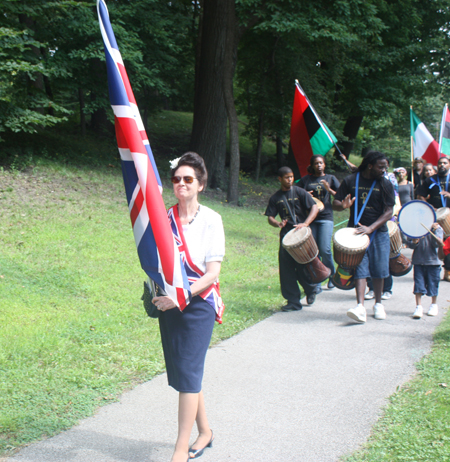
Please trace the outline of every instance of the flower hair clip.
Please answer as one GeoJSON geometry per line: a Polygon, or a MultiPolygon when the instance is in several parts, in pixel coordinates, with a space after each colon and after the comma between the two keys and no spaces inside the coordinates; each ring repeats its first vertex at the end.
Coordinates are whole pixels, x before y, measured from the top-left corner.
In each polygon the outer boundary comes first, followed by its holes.
{"type": "Polygon", "coordinates": [[[169,161],[170,163],[170,167],[172,171],[174,169],[177,168],[179,161],[182,158],[180,157],[169,161]]]}

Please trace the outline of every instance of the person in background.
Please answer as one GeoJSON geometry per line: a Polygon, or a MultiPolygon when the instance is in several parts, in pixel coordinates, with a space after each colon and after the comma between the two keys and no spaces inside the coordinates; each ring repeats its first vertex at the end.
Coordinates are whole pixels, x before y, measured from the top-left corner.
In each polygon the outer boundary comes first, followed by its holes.
{"type": "Polygon", "coordinates": [[[421,175],[421,182],[432,176],[437,174],[437,167],[430,163],[428,163],[424,165],[421,175]]]}
{"type": "Polygon", "coordinates": [[[439,247],[438,252],[438,256],[440,260],[443,260],[444,274],[443,280],[450,282],[450,237],[447,237],[443,243],[439,247]]]}
{"type": "Polygon", "coordinates": [[[398,188],[398,192],[400,200],[401,206],[414,199],[414,186],[412,182],[407,180],[407,172],[405,168],[401,167],[394,169],[394,172],[397,176],[398,188]]]}
{"type": "Polygon", "coordinates": [[[426,201],[436,209],[450,205],[450,182],[450,176],[449,172],[450,168],[450,163],[448,157],[445,156],[440,158],[438,162],[438,173],[424,180],[422,184],[417,188],[416,193],[418,199],[426,201]]]}
{"type": "Polygon", "coordinates": [[[342,182],[333,201],[333,210],[340,211],[350,208],[350,218],[347,226],[356,228],[356,234],[365,234],[369,236],[371,241],[362,261],[357,267],[354,274],[356,290],[357,306],[348,310],[347,315],[352,319],[361,323],[366,322],[366,311],[364,305],[364,298],[367,278],[372,277],[375,297],[374,314],[375,319],[381,320],[387,317],[381,301],[383,286],[383,279],[389,276],[389,261],[390,241],[386,222],[392,218],[395,200],[393,184],[385,178],[388,163],[385,155],[377,151],[369,151],[358,168],[358,172],[347,176],[342,182]]]}
{"type": "Polygon", "coordinates": [[[421,174],[424,166],[424,162],[422,158],[415,158],[413,162],[413,176],[414,188],[417,189],[417,187],[421,185],[422,181],[421,174]]]}
{"type": "Polygon", "coordinates": [[[427,313],[428,316],[437,316],[438,312],[437,300],[440,277],[441,262],[438,256],[438,248],[443,246],[443,229],[435,222],[432,227],[432,231],[437,237],[437,239],[429,233],[419,239],[407,239],[407,245],[414,250],[412,257],[412,262],[414,270],[414,287],[413,292],[415,295],[416,307],[412,317],[418,319],[423,316],[422,297],[424,295],[431,297],[432,302],[427,313]]]}
{"type": "Polygon", "coordinates": [[[157,296],[152,301],[161,312],[159,318],[160,331],[169,385],[179,392],[178,425],[178,436],[171,462],[186,462],[201,456],[206,448],[211,448],[214,437],[207,418],[202,383],[206,353],[209,346],[215,321],[222,322],[222,315],[224,308],[219,292],[218,279],[222,262],[225,252],[225,239],[222,220],[219,214],[198,202],[198,196],[207,185],[207,171],[203,159],[195,152],[189,152],[172,162],[171,179],[178,204],[168,210],[168,214],[175,240],[180,248],[191,290],[192,298],[188,305],[181,311],[168,296],[157,296]],[[190,448],[189,442],[194,422],[196,422],[199,435],[190,448]]]}
{"type": "Polygon", "coordinates": [[[318,213],[318,207],[312,197],[304,189],[294,185],[294,176],[292,170],[288,167],[281,167],[278,171],[278,177],[281,187],[276,193],[271,196],[265,214],[268,218],[268,223],[274,227],[280,229],[279,256],[279,276],[282,296],[287,300],[287,304],[282,307],[282,311],[294,311],[302,309],[301,294],[298,284],[302,286],[307,298],[308,305],[312,305],[317,295],[321,290],[320,284],[309,284],[306,266],[296,262],[282,245],[282,240],[287,233],[294,228],[298,229],[311,225],[318,213]],[[276,220],[278,214],[281,221],[276,220]]]}
{"type": "Polygon", "coordinates": [[[318,214],[314,221],[310,225],[311,231],[319,249],[319,254],[324,265],[328,267],[331,271],[327,286],[329,290],[335,287],[332,281],[332,278],[335,272],[335,268],[331,248],[331,243],[334,224],[331,197],[334,197],[340,184],[334,175],[324,173],[326,166],[324,157],[320,155],[315,155],[311,157],[310,164],[307,169],[309,173],[299,180],[298,185],[311,194],[311,196],[319,200],[323,203],[324,207],[318,214]]]}

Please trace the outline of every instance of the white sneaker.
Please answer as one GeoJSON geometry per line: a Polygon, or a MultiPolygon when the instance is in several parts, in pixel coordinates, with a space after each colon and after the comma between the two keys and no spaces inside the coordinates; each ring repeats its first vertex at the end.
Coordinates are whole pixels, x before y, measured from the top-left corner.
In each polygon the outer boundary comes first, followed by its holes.
{"type": "Polygon", "coordinates": [[[364,299],[366,300],[370,300],[374,298],[375,296],[374,292],[373,290],[370,290],[365,294],[364,299]]]}
{"type": "Polygon", "coordinates": [[[421,305],[417,305],[414,313],[413,316],[414,319],[420,319],[423,315],[423,307],[421,305]]]}
{"type": "Polygon", "coordinates": [[[374,314],[374,318],[378,320],[382,320],[386,319],[386,314],[384,308],[384,306],[380,303],[375,303],[374,308],[373,306],[374,314]]]}
{"type": "Polygon", "coordinates": [[[431,304],[431,305],[428,312],[427,313],[428,316],[437,316],[438,314],[438,305],[436,304],[431,304]]]}
{"type": "Polygon", "coordinates": [[[363,305],[359,304],[354,308],[352,308],[347,311],[347,316],[348,316],[354,320],[362,323],[366,322],[366,311],[363,305]]]}
{"type": "Polygon", "coordinates": [[[392,294],[391,292],[384,292],[383,294],[382,292],[381,299],[383,300],[387,300],[391,298],[392,294]]]}

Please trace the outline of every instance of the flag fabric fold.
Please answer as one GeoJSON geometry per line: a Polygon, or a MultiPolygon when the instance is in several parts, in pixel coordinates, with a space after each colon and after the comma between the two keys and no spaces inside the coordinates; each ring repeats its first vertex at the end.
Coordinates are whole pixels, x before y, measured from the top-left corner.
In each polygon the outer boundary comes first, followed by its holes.
{"type": "Polygon", "coordinates": [[[320,118],[304,92],[300,85],[296,82],[293,110],[291,122],[290,137],[290,141],[293,153],[297,163],[301,176],[307,175],[307,168],[313,155],[325,155],[333,146],[338,141],[320,118]]]}
{"type": "Polygon", "coordinates": [[[442,117],[440,133],[439,142],[439,152],[444,155],[450,156],[450,112],[447,104],[445,104],[442,117]]]}
{"type": "Polygon", "coordinates": [[[136,246],[141,265],[146,274],[167,293],[180,309],[184,308],[191,298],[189,282],[172,232],[162,196],[162,184],[126,71],[110,22],[107,8],[104,0],[97,0],[97,9],[104,46],[107,69],[109,94],[114,115],[116,136],[120,155],[125,189],[136,246]]]}
{"type": "Polygon", "coordinates": [[[424,124],[411,108],[410,110],[411,134],[413,145],[413,157],[417,158],[421,157],[425,162],[436,165],[440,156],[438,143],[434,139],[424,124]]]}

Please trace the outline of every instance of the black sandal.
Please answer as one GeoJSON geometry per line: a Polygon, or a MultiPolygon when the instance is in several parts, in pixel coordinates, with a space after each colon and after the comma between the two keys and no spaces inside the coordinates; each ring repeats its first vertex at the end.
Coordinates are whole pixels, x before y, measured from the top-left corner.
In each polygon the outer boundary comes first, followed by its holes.
{"type": "Polygon", "coordinates": [[[209,442],[205,447],[201,449],[195,450],[191,448],[189,450],[189,454],[193,454],[193,457],[190,456],[190,459],[187,460],[190,460],[195,459],[200,457],[203,453],[206,448],[211,448],[214,439],[214,435],[212,429],[211,432],[211,438],[209,442]]]}

